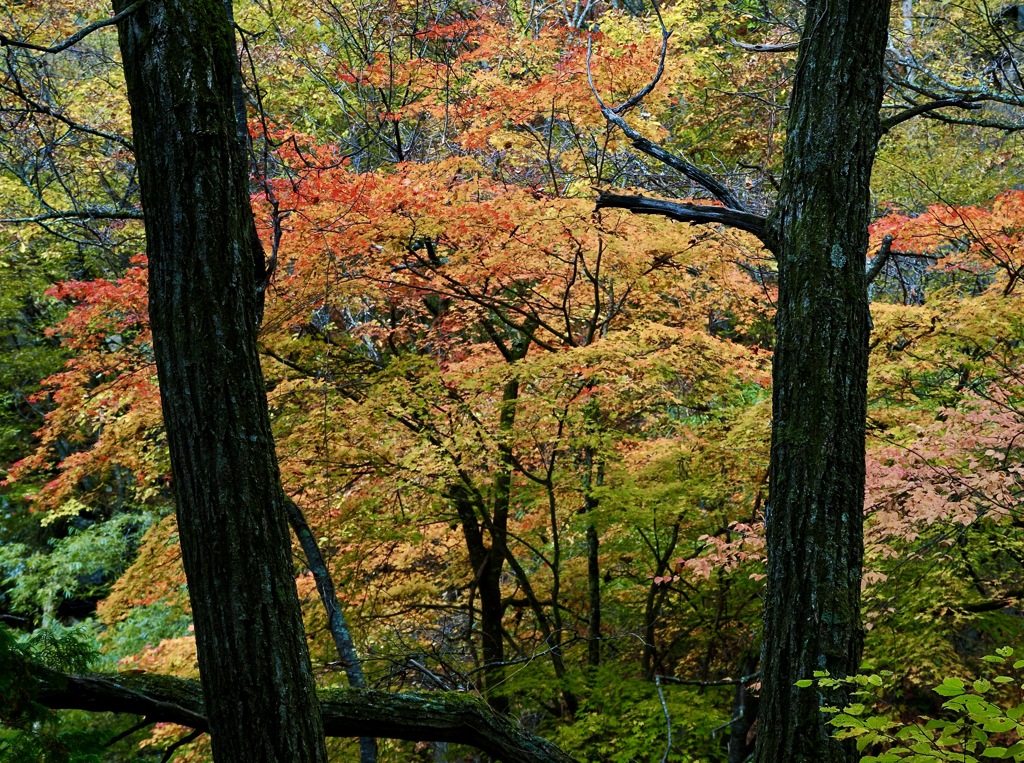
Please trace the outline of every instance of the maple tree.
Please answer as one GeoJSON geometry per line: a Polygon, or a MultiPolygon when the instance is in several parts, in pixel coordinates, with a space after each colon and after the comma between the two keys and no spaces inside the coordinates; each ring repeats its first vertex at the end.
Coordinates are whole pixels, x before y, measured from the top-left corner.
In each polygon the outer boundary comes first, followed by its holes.
{"type": "MultiPolygon", "coordinates": [[[[543,732],[580,759],[640,759],[672,739],[668,759],[746,759],[754,741],[765,553],[762,513],[768,492],[769,378],[778,269],[752,235],[593,208],[592,185],[685,199],[712,215],[692,177],[667,175],[630,148],[663,147],[706,165],[729,167],[721,195],[747,208],[755,235],[774,194],[793,56],[759,51],[792,38],[799,8],[682,2],[662,10],[671,35],[660,83],[626,119],[627,135],[603,116],[586,75],[610,104],[643,89],[658,61],[662,35],[654,19],[580,6],[567,17],[600,21],[590,47],[576,25],[532,9],[393,3],[385,15],[329,4],[240,4],[235,11],[256,118],[251,124],[253,202],[260,234],[277,264],[259,337],[284,488],[309,520],[307,538],[319,542],[371,686],[431,691],[440,714],[424,726],[401,712],[374,733],[443,743],[474,738],[436,730],[456,712],[458,698],[436,690],[480,691],[493,708],[540,719],[543,732]]],[[[1011,121],[1010,102],[979,114],[963,92],[958,106],[921,109],[934,90],[903,100],[891,89],[883,108],[892,141],[882,145],[877,192],[897,210],[874,225],[864,247],[875,253],[867,473],[866,648],[871,658],[902,667],[908,707],[925,696],[925,687],[970,658],[969,639],[1015,635],[1017,477],[1016,196],[981,203],[1012,181],[1012,143],[956,158],[985,179],[955,202],[930,209],[890,162],[905,151],[932,184],[940,160],[912,153],[978,139],[980,124],[945,124],[928,116],[1011,121]],[[902,120],[913,109],[929,124],[902,120]]],[[[99,597],[106,664],[195,678],[196,639],[170,502],[171,485],[146,313],[145,261],[83,273],[50,292],[70,310],[56,330],[70,364],[47,381],[35,404],[50,407],[30,454],[11,470],[6,490],[27,492],[48,533],[72,533],[43,552],[23,543],[3,549],[5,605],[28,619],[64,620],[73,597],[99,597]],[[92,585],[68,571],[81,559],[106,571],[92,585]]],[[[888,77],[921,84],[914,63],[938,55],[964,91],[986,75],[975,51],[899,29],[899,59],[887,54],[888,77]]],[[[329,687],[343,683],[331,629],[306,561],[293,569],[318,680],[329,687]]],[[[137,688],[152,698],[194,698],[194,684],[158,684],[140,675],[137,688]]],[[[150,751],[194,739],[188,730],[164,725],[148,734],[150,751]]],[[[980,18],[920,2],[914,15],[960,25],[980,18]]],[[[171,750],[189,760],[210,755],[203,741],[171,750]]],[[[407,757],[424,752],[384,741],[383,753],[407,757]]],[[[328,733],[354,733],[339,725],[327,704],[328,733]]]]}

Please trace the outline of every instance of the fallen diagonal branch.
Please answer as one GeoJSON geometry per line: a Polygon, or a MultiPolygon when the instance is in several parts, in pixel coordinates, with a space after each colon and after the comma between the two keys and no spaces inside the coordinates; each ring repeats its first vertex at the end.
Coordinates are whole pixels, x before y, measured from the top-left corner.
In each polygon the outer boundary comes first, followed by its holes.
{"type": "MultiPolygon", "coordinates": [[[[364,689],[343,688],[319,691],[327,736],[392,738],[414,741],[439,741],[470,745],[506,763],[574,763],[573,759],[548,741],[528,732],[512,720],[496,713],[474,695],[452,692],[394,693],[364,689]]],[[[30,669],[37,681],[36,701],[52,709],[72,709],[141,715],[153,722],[172,722],[200,731],[208,731],[202,690],[198,681],[156,674],[95,674],[67,675],[33,664],[30,669]]]]}
{"type": "Polygon", "coordinates": [[[661,215],[678,221],[699,224],[705,223],[725,225],[752,233],[767,245],[766,218],[755,214],[726,207],[692,204],[652,198],[639,195],[624,195],[600,192],[596,204],[596,209],[615,208],[624,209],[637,214],[652,214],[661,215]]]}
{"type": "MultiPolygon", "coordinates": [[[[338,601],[334,583],[318,543],[311,530],[301,509],[292,499],[286,497],[285,506],[290,526],[298,539],[316,583],[327,617],[328,627],[350,686],[356,688],[364,688],[366,683],[344,614],[338,601]]],[[[377,760],[377,747],[375,738],[362,736],[360,740],[361,752],[361,763],[371,763],[377,760]]]]}
{"type": "Polygon", "coordinates": [[[301,509],[292,499],[286,497],[285,506],[289,523],[298,540],[306,558],[307,564],[314,577],[317,589],[328,618],[328,627],[350,686],[361,689],[366,686],[365,678],[342,610],[338,601],[334,584],[322,553],[301,509]]]}

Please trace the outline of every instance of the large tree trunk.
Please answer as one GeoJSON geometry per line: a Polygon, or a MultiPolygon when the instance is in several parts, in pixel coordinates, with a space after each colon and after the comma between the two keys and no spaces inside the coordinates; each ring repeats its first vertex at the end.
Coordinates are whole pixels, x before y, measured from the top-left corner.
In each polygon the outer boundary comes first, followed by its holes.
{"type": "MultiPolygon", "coordinates": [[[[287,520],[257,352],[257,273],[263,262],[254,233],[247,184],[247,163],[236,132],[231,79],[236,68],[234,38],[222,0],[151,0],[118,24],[134,133],[148,241],[151,324],[174,479],[181,547],[193,610],[200,667],[214,755],[218,761],[296,763],[326,760],[323,728],[294,585],[287,520]]],[[[127,3],[114,0],[118,11],[127,3]]]]}
{"type": "Polygon", "coordinates": [[[879,134],[883,58],[887,37],[890,0],[809,0],[791,101],[780,199],[768,222],[768,240],[778,259],[780,287],[776,327],[769,507],[766,513],[768,572],[756,760],[767,763],[856,761],[853,746],[833,740],[818,706],[836,699],[814,689],[800,689],[794,684],[820,670],[843,676],[858,670],[863,640],[859,609],[863,547],[864,450],[869,321],[865,276],[870,176],[879,134]]]}
{"type": "MultiPolygon", "coordinates": [[[[683,159],[672,157],[630,128],[618,111],[601,104],[606,119],[623,130],[636,147],[700,183],[727,207],[715,207],[602,192],[596,207],[614,207],[688,222],[726,224],[755,234],[776,253],[779,269],[769,504],[765,514],[768,568],[756,758],[759,763],[836,762],[857,760],[853,745],[834,740],[819,707],[843,703],[840,695],[795,686],[820,670],[843,676],[858,670],[863,640],[859,611],[862,557],[866,394],[869,323],[865,267],[870,204],[869,181],[881,129],[880,119],[890,0],[808,0],[791,99],[781,189],[777,205],[767,220],[747,211],[739,199],[683,159]]],[[[889,119],[890,127],[920,112],[910,109],[889,119]]]]}

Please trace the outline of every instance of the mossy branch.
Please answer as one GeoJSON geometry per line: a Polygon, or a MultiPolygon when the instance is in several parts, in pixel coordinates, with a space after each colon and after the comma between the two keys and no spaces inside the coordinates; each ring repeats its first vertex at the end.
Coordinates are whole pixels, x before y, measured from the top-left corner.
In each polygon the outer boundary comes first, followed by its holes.
{"type": "MultiPolygon", "coordinates": [[[[392,693],[366,689],[340,688],[319,691],[325,730],[328,736],[393,738],[414,741],[442,741],[472,746],[506,763],[573,763],[573,759],[546,740],[528,732],[511,719],[495,713],[475,695],[452,692],[392,693]]],[[[144,716],[152,722],[173,722],[202,732],[208,728],[201,684],[195,680],[156,674],[64,674],[32,663],[31,671],[38,684],[34,699],[49,708],[122,713],[144,716]]]]}

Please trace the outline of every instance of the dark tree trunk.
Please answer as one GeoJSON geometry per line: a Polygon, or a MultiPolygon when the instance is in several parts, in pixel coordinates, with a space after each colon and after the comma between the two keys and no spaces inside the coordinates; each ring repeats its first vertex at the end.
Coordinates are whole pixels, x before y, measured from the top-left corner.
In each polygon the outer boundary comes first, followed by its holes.
{"type": "MultiPolygon", "coordinates": [[[[587,630],[588,650],[587,666],[597,668],[601,663],[601,587],[599,553],[599,538],[595,525],[591,523],[587,525],[586,534],[588,570],[588,626],[587,630]]],[[[588,496],[588,504],[592,502],[596,504],[596,500],[588,496]]],[[[588,506],[588,511],[593,509],[588,506]]]]}
{"type": "Polygon", "coordinates": [[[595,668],[600,665],[601,657],[601,591],[600,548],[599,537],[593,516],[599,505],[599,499],[593,494],[593,490],[602,486],[604,473],[603,462],[594,463],[593,448],[588,446],[585,450],[584,459],[584,511],[589,517],[586,533],[588,581],[588,627],[587,631],[588,647],[587,665],[595,668]]]}
{"type": "Polygon", "coordinates": [[[865,277],[870,175],[879,133],[883,56],[887,39],[890,0],[809,0],[793,88],[780,197],[768,223],[768,241],[778,258],[780,291],[777,311],[769,506],[766,512],[768,571],[756,760],[767,763],[856,761],[853,745],[833,740],[818,705],[838,699],[813,689],[799,689],[794,683],[824,669],[837,676],[857,671],[863,642],[859,610],[863,545],[864,450],[869,320],[865,277]]]}
{"type": "Polygon", "coordinates": [[[232,79],[237,66],[233,34],[222,0],[151,0],[118,25],[132,119],[146,225],[150,270],[150,312],[163,408],[171,456],[182,553],[194,615],[199,660],[214,755],[218,761],[289,763],[326,760],[323,728],[294,585],[288,526],[256,346],[258,273],[263,259],[254,232],[247,185],[247,162],[236,131],[232,79]]]}
{"type": "Polygon", "coordinates": [[[505,610],[501,595],[500,576],[502,559],[495,547],[486,545],[483,523],[479,520],[477,506],[467,487],[461,484],[452,484],[448,491],[459,517],[471,566],[475,573],[474,586],[480,597],[481,658],[483,663],[482,680],[482,689],[492,707],[501,712],[507,711],[507,697],[495,695],[492,690],[499,690],[504,678],[504,657],[502,620],[505,610]]]}
{"type": "MultiPolygon", "coordinates": [[[[503,550],[507,547],[508,522],[511,508],[513,465],[512,441],[519,394],[519,380],[513,377],[504,386],[499,419],[498,444],[499,470],[495,477],[493,512],[488,528],[491,536],[491,549],[488,561],[481,573],[480,585],[481,603],[481,627],[484,661],[489,667],[485,673],[490,705],[500,712],[508,712],[509,702],[505,687],[504,616],[506,605],[502,597],[501,584],[504,562],[503,550]]],[[[513,354],[517,358],[525,354],[527,343],[520,343],[523,349],[513,354]]]]}
{"type": "Polygon", "coordinates": [[[754,748],[754,736],[751,732],[757,720],[759,696],[750,688],[751,675],[758,664],[757,655],[752,653],[744,657],[739,666],[739,674],[742,678],[736,685],[734,693],[732,719],[729,729],[728,754],[727,763],[746,763],[754,748]]]}
{"type": "MultiPolygon", "coordinates": [[[[493,511],[489,514],[482,495],[467,478],[461,485],[453,485],[449,490],[461,522],[470,562],[475,572],[475,583],[480,599],[480,623],[483,690],[492,708],[501,713],[509,712],[509,700],[505,692],[504,616],[507,606],[502,595],[501,582],[507,550],[508,521],[511,507],[513,468],[512,438],[519,395],[519,381],[514,377],[504,385],[499,420],[499,469],[495,477],[493,511]],[[490,545],[485,544],[484,531],[490,536],[490,545]]],[[[507,358],[511,363],[525,356],[529,342],[515,342],[507,358]]]]}

